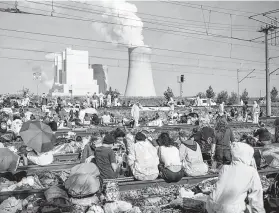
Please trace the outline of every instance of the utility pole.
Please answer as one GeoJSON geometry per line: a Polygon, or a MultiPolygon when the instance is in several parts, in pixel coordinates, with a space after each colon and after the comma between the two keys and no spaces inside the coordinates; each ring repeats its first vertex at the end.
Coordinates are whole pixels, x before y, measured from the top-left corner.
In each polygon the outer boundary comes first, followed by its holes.
{"type": "Polygon", "coordinates": [[[239,69],[237,69],[237,77],[238,91],[238,104],[240,104],[240,98],[239,85],[240,84],[239,81],[239,69]]]}
{"type": "Polygon", "coordinates": [[[266,27],[261,29],[260,32],[263,32],[265,35],[265,55],[266,73],[266,116],[269,117],[271,116],[271,104],[270,87],[270,81],[269,64],[269,60],[268,43],[268,37],[269,31],[274,30],[274,27],[272,26],[267,25],[266,27]]]}
{"type": "MultiPolygon", "coordinates": [[[[272,32],[279,28],[277,26],[278,21],[276,17],[272,17],[271,15],[278,13],[278,9],[276,9],[267,12],[253,15],[249,17],[249,18],[259,22],[265,24],[265,27],[260,27],[262,28],[258,31],[264,33],[265,53],[266,73],[266,116],[269,117],[271,116],[271,105],[270,86],[270,81],[269,62],[268,42],[270,39],[271,41],[271,46],[272,44],[274,39],[274,43],[275,47],[277,44],[276,37],[277,37],[276,33],[274,33],[274,37],[272,36],[273,34],[272,32]],[[270,31],[271,33],[271,37],[269,40],[268,37],[270,31]]],[[[259,37],[251,40],[249,41],[255,40],[263,37],[259,37]]]]}

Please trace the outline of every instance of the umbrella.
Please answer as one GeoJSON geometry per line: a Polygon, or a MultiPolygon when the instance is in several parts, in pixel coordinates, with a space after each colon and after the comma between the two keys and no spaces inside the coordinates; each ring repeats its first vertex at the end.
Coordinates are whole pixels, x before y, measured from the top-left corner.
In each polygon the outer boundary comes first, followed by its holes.
{"type": "Polygon", "coordinates": [[[4,171],[8,171],[12,172],[16,171],[19,161],[19,156],[7,148],[0,148],[0,157],[1,155],[0,162],[0,172],[4,171]]]}
{"type": "Polygon", "coordinates": [[[84,112],[88,114],[97,114],[97,110],[93,108],[87,108],[83,110],[85,111],[84,112]]]}
{"type": "Polygon", "coordinates": [[[50,126],[49,126],[45,124],[40,121],[28,121],[24,123],[23,124],[19,133],[23,140],[25,144],[29,147],[33,149],[37,152],[46,152],[52,150],[54,146],[53,144],[54,144],[56,138],[51,129],[50,126]]]}

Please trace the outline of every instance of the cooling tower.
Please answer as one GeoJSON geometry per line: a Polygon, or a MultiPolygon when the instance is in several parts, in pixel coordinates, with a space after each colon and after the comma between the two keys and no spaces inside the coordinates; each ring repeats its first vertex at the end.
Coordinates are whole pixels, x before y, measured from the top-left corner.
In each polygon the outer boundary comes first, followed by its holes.
{"type": "Polygon", "coordinates": [[[151,49],[147,47],[135,47],[133,48],[129,48],[129,66],[127,82],[125,93],[125,96],[141,96],[145,97],[150,96],[156,96],[156,93],[153,80],[151,64],[150,60],[151,54],[151,49]]]}

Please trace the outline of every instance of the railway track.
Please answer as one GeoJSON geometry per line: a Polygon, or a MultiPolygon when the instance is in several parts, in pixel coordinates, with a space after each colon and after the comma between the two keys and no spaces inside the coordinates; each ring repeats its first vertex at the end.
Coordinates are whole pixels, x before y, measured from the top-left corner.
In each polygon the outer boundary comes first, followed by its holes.
{"type": "MultiPolygon", "coordinates": [[[[54,133],[58,137],[65,136],[67,135],[69,131],[76,133],[76,138],[88,136],[95,132],[100,131],[111,131],[117,128],[125,129],[123,128],[125,127],[115,126],[105,126],[107,127],[101,126],[97,126],[99,127],[85,129],[73,130],[75,129],[60,130],[54,133]]],[[[182,129],[185,130],[191,130],[196,126],[185,124],[177,124],[175,125],[165,125],[161,127],[155,126],[142,126],[139,128],[146,129],[144,128],[149,129],[156,131],[169,131],[171,130],[178,131],[182,129]]],[[[232,128],[247,128],[258,127],[258,125],[257,124],[249,123],[231,123],[228,125],[232,128]]]]}
{"type": "MultiPolygon", "coordinates": [[[[198,183],[209,178],[213,178],[219,176],[216,174],[210,174],[212,175],[207,175],[195,177],[186,177],[182,178],[182,180],[177,183],[167,183],[162,179],[158,179],[150,181],[136,181],[132,179],[134,178],[121,178],[115,179],[118,183],[120,192],[125,192],[125,191],[142,189],[146,187],[150,187],[156,185],[163,186],[180,185],[189,184],[189,185],[198,183]]],[[[19,190],[4,192],[0,192],[0,203],[5,200],[12,196],[17,198],[18,199],[24,199],[31,195],[35,195],[40,198],[44,198],[44,192],[49,188],[44,188],[46,189],[39,189],[23,190],[19,190]]],[[[279,169],[267,169],[265,170],[260,170],[259,173],[261,175],[266,175],[270,174],[277,173],[279,172],[279,169]]],[[[106,180],[103,182],[107,182],[110,180],[106,180]]]]}

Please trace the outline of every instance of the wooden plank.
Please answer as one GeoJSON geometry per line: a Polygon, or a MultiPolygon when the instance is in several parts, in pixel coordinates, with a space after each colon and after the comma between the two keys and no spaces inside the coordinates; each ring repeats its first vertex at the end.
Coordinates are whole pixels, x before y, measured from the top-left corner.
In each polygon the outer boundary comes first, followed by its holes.
{"type": "Polygon", "coordinates": [[[45,170],[52,171],[59,171],[66,170],[70,169],[76,165],[77,165],[81,162],[74,162],[72,163],[66,163],[52,164],[44,166],[32,165],[28,166],[24,166],[18,167],[17,171],[27,171],[29,175],[37,171],[41,171],[45,170]]]}

